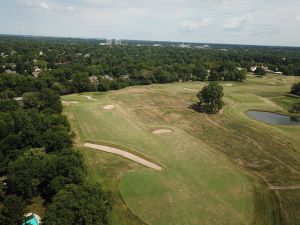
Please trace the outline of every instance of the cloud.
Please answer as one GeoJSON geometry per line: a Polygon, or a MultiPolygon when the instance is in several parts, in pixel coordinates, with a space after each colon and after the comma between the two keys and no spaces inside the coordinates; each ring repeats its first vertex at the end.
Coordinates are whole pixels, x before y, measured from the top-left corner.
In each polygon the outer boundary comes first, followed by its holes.
{"type": "Polygon", "coordinates": [[[180,31],[185,32],[192,32],[198,30],[199,28],[208,26],[211,22],[211,19],[209,18],[204,18],[198,22],[196,22],[188,20],[181,21],[179,28],[180,31]]]}
{"type": "Polygon", "coordinates": [[[207,26],[211,23],[212,19],[210,18],[205,18],[203,19],[201,20],[203,21],[200,21],[200,24],[199,22],[200,26],[207,26]]]}
{"type": "Polygon", "coordinates": [[[67,5],[66,10],[71,11],[75,11],[75,7],[73,6],[68,6],[67,5]]]}
{"type": "Polygon", "coordinates": [[[49,11],[50,11],[50,7],[48,1],[46,0],[28,0],[25,2],[27,6],[34,8],[43,9],[49,11]]]}
{"type": "Polygon", "coordinates": [[[5,33],[64,36],[95,37],[107,37],[125,39],[168,40],[180,41],[213,42],[240,43],[265,44],[300,45],[299,39],[300,31],[297,27],[300,22],[300,16],[299,12],[300,4],[299,0],[221,0],[93,0],[0,0],[0,31],[5,33]],[[25,25],[19,26],[18,21],[22,21],[25,25]],[[15,16],[11,17],[12,12],[15,16]]]}
{"type": "Polygon", "coordinates": [[[187,32],[191,32],[198,29],[199,25],[198,23],[192,21],[184,20],[186,21],[182,21],[179,28],[182,31],[187,32]]]}
{"type": "Polygon", "coordinates": [[[236,31],[244,29],[245,27],[253,18],[250,14],[245,14],[238,18],[229,19],[225,25],[223,27],[224,30],[231,30],[236,31]]]}

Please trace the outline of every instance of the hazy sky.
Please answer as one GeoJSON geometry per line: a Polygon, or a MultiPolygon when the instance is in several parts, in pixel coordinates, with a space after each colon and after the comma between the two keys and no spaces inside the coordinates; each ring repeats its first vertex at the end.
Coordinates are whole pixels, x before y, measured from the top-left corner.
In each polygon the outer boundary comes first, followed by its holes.
{"type": "Polygon", "coordinates": [[[95,37],[129,39],[187,41],[198,42],[255,44],[300,46],[300,0],[0,0],[0,34],[17,34],[86,37],[95,37]]]}

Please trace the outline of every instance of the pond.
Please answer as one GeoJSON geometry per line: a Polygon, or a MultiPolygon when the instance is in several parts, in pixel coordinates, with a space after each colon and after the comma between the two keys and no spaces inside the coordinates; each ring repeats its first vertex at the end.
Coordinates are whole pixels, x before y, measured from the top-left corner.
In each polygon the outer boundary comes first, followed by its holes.
{"type": "Polygon", "coordinates": [[[300,118],[298,117],[293,117],[279,114],[275,113],[258,111],[249,111],[248,110],[247,115],[253,119],[270,124],[275,125],[290,125],[288,126],[295,125],[300,125],[300,118]]]}

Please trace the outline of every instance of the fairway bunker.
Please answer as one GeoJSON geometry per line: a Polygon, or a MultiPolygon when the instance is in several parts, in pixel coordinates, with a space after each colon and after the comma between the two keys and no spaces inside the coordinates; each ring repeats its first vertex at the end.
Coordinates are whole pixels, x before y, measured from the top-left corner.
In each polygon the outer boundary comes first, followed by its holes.
{"type": "Polygon", "coordinates": [[[228,84],[224,84],[229,87],[233,86],[233,84],[229,83],[228,84]]]}
{"type": "Polygon", "coordinates": [[[83,95],[89,100],[97,101],[97,99],[95,99],[92,97],[87,95],[83,95]]]}
{"type": "Polygon", "coordinates": [[[168,133],[172,133],[173,131],[169,129],[160,129],[152,131],[153,134],[158,134],[156,135],[168,133]]]}
{"type": "Polygon", "coordinates": [[[76,101],[62,101],[63,104],[78,104],[80,102],[76,101]]]}
{"type": "Polygon", "coordinates": [[[115,108],[115,106],[113,105],[107,105],[102,108],[106,110],[111,110],[115,108]]]}
{"type": "Polygon", "coordinates": [[[199,90],[188,88],[184,88],[184,90],[192,91],[197,92],[199,90]]]}
{"type": "Polygon", "coordinates": [[[133,161],[142,165],[149,168],[160,171],[161,169],[162,171],[162,167],[149,161],[142,158],[138,156],[123,150],[116,148],[104,145],[100,145],[89,143],[85,143],[84,146],[90,148],[113,154],[118,155],[133,161]]]}

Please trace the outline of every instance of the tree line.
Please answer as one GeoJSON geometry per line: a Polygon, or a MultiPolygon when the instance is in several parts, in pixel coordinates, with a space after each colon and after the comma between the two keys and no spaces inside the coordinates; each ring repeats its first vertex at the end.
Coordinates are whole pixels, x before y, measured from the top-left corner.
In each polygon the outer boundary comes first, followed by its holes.
{"type": "Polygon", "coordinates": [[[73,134],[66,117],[61,114],[62,108],[59,93],[53,84],[51,89],[43,86],[32,87],[28,90],[18,90],[18,86],[7,86],[0,99],[0,170],[1,180],[0,199],[2,206],[0,212],[0,224],[15,225],[25,222],[26,207],[31,203],[33,198],[39,196],[45,200],[46,214],[43,220],[43,224],[66,224],[107,224],[112,202],[111,194],[101,189],[101,186],[94,186],[87,183],[85,179],[86,175],[86,168],[83,157],[78,151],[72,149],[73,139],[73,134]],[[13,93],[22,94],[22,100],[18,102],[8,97],[13,93]]]}
{"type": "MultiPolygon", "coordinates": [[[[24,77],[12,78],[19,82],[26,81],[20,88],[20,92],[32,85],[47,85],[47,82],[55,84],[61,94],[88,91],[103,91],[122,88],[133,85],[143,85],[155,83],[167,83],[178,81],[196,80],[201,81],[243,81],[253,65],[263,65],[268,66],[270,70],[283,72],[287,75],[300,75],[300,49],[294,48],[235,46],[230,46],[224,51],[216,46],[211,49],[186,49],[169,46],[156,47],[148,46],[134,46],[130,45],[120,46],[100,46],[98,41],[94,40],[57,39],[0,37],[0,73],[15,73],[24,77]],[[38,75],[38,81],[33,81],[34,78],[32,74],[37,68],[41,69],[38,75]],[[96,77],[93,82],[88,78],[92,76],[96,77]]],[[[1,74],[1,85],[3,79],[1,74]]]]}

